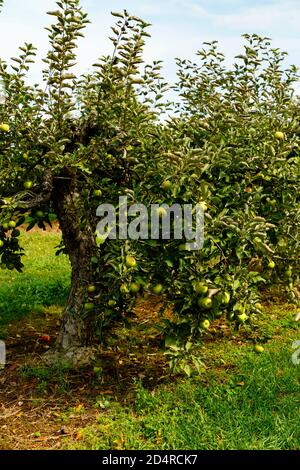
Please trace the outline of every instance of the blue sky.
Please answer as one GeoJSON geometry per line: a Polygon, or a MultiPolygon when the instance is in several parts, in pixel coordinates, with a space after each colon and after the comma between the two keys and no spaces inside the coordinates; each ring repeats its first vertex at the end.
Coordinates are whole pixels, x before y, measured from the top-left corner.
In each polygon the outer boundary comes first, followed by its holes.
{"type": "MultiPolygon", "coordinates": [[[[110,51],[111,47],[109,40],[110,28],[114,21],[110,14],[111,10],[120,11],[126,8],[130,13],[139,16],[153,24],[150,31],[153,37],[148,41],[144,57],[148,61],[159,59],[164,60],[164,74],[169,81],[175,80],[176,68],[174,62],[175,56],[193,58],[196,51],[201,48],[202,42],[217,39],[220,43],[220,48],[226,54],[228,65],[233,61],[233,57],[241,51],[242,45],[241,34],[253,32],[271,37],[273,41],[273,45],[290,53],[286,63],[293,63],[300,67],[300,0],[220,0],[216,1],[192,0],[147,0],[143,1],[133,0],[82,0],[82,4],[88,13],[92,23],[86,30],[86,38],[80,42],[77,71],[84,73],[99,56],[110,51]]],[[[30,80],[39,81],[41,77],[41,59],[47,52],[47,32],[43,29],[51,20],[45,12],[55,8],[55,0],[4,0],[4,8],[0,18],[0,57],[7,59],[16,54],[18,48],[24,41],[31,42],[39,48],[38,62],[32,69],[30,80]]]]}

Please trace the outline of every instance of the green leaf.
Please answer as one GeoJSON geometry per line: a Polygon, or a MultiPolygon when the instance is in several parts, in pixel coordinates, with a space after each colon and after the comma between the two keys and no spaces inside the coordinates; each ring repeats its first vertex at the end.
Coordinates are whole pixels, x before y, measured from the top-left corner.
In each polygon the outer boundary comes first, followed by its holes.
{"type": "Polygon", "coordinates": [[[57,10],[55,11],[49,11],[48,10],[47,15],[52,16],[61,17],[62,19],[62,15],[61,11],[57,10]]]}
{"type": "Polygon", "coordinates": [[[188,377],[190,377],[192,372],[191,368],[189,364],[185,364],[183,367],[183,370],[188,377]]]}
{"type": "Polygon", "coordinates": [[[118,18],[124,18],[124,15],[122,13],[116,12],[111,12],[111,15],[118,18]]]}

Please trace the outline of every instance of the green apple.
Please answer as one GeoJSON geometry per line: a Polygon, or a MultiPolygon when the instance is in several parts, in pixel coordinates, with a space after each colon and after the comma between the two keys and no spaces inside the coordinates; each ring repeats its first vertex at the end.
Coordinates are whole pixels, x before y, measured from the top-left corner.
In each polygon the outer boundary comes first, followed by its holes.
{"type": "Polygon", "coordinates": [[[44,215],[43,211],[37,211],[35,215],[36,215],[37,218],[43,218],[44,216],[44,215]]]}
{"type": "Polygon", "coordinates": [[[92,284],[90,285],[88,285],[87,289],[88,293],[94,293],[96,290],[96,286],[92,284]]]}
{"type": "Polygon", "coordinates": [[[264,352],[264,347],[260,345],[255,345],[254,350],[259,353],[260,353],[264,352]]]}
{"type": "Polygon", "coordinates": [[[275,268],[275,263],[272,259],[268,264],[268,268],[273,269],[275,268]]]}
{"type": "Polygon", "coordinates": [[[120,287],[120,292],[123,294],[128,294],[129,292],[129,290],[126,284],[123,283],[120,287]]]}
{"type": "Polygon", "coordinates": [[[202,121],[200,121],[200,126],[203,128],[208,130],[209,128],[210,130],[210,126],[208,122],[204,120],[202,121]]]}
{"type": "Polygon", "coordinates": [[[274,135],[275,138],[279,140],[283,140],[285,136],[283,132],[281,131],[276,131],[274,135]]]}
{"type": "Polygon", "coordinates": [[[187,245],[188,244],[183,243],[178,246],[179,251],[190,251],[187,245]]]}
{"type": "Polygon", "coordinates": [[[4,243],[1,239],[0,241],[0,247],[1,249],[4,245],[4,243]]]}
{"type": "Polygon", "coordinates": [[[97,189],[93,191],[93,195],[96,197],[101,197],[102,195],[102,191],[99,189],[97,189]]]}
{"type": "Polygon", "coordinates": [[[286,276],[290,278],[292,277],[292,268],[293,267],[289,266],[286,271],[286,276]]]}
{"type": "Polygon", "coordinates": [[[200,282],[198,282],[196,283],[194,288],[196,293],[199,294],[203,295],[207,293],[208,291],[208,286],[200,282]]]}
{"type": "Polygon", "coordinates": [[[88,302],[84,304],[84,309],[88,311],[90,311],[94,309],[94,304],[92,302],[88,302]]]}
{"type": "Polygon", "coordinates": [[[200,308],[201,307],[205,309],[210,309],[212,306],[212,299],[208,297],[204,297],[206,298],[201,298],[198,300],[198,304],[200,308]]]}
{"type": "Polygon", "coordinates": [[[108,306],[111,307],[117,306],[116,305],[116,301],[112,299],[111,298],[108,302],[108,306]]]}
{"type": "Polygon", "coordinates": [[[100,367],[95,366],[93,369],[93,371],[95,374],[99,374],[102,373],[102,368],[100,367]]]}
{"type": "Polygon", "coordinates": [[[233,308],[233,312],[232,312],[234,316],[244,315],[246,308],[246,307],[238,302],[238,303],[235,304],[233,308]]]}
{"type": "Polygon", "coordinates": [[[202,201],[197,204],[199,208],[200,207],[203,211],[203,212],[207,211],[208,207],[207,203],[204,201],[202,201]]]}
{"type": "Polygon", "coordinates": [[[152,287],[154,288],[152,290],[154,294],[158,295],[162,293],[163,289],[163,285],[162,284],[158,284],[152,287]]]}
{"type": "Polygon", "coordinates": [[[2,225],[3,230],[6,230],[4,231],[8,230],[9,226],[7,222],[4,222],[2,225]]]}
{"type": "Polygon", "coordinates": [[[239,303],[235,304],[235,305],[233,309],[233,311],[239,314],[243,314],[245,311],[245,306],[240,303],[239,303]]]}
{"type": "Polygon", "coordinates": [[[255,305],[255,308],[258,310],[262,310],[262,308],[263,308],[261,303],[259,302],[258,301],[255,305]]]}
{"type": "Polygon", "coordinates": [[[14,228],[16,227],[16,222],[12,220],[8,222],[8,227],[13,229],[14,228]]]}
{"type": "Polygon", "coordinates": [[[244,323],[248,318],[248,317],[245,312],[244,313],[237,315],[237,318],[240,323],[244,323]]]}
{"type": "Polygon", "coordinates": [[[170,190],[172,188],[172,184],[171,181],[167,180],[165,180],[162,184],[162,189],[166,190],[170,190]]]}
{"type": "Polygon", "coordinates": [[[210,326],[210,321],[207,319],[203,320],[200,324],[200,327],[203,329],[208,330],[210,326]]]}
{"type": "Polygon", "coordinates": [[[167,216],[167,212],[165,208],[161,207],[158,207],[156,210],[156,215],[157,213],[158,217],[163,217],[167,216]]]}
{"type": "Polygon", "coordinates": [[[105,243],[105,242],[107,238],[106,236],[99,236],[97,235],[95,239],[97,247],[98,246],[99,246],[105,243]]]}
{"type": "Polygon", "coordinates": [[[214,313],[215,317],[221,317],[223,313],[222,311],[215,311],[214,313]]]}
{"type": "Polygon", "coordinates": [[[30,189],[32,188],[33,184],[33,182],[31,181],[25,181],[24,184],[24,188],[29,190],[30,189]]]}
{"type": "Polygon", "coordinates": [[[137,283],[134,282],[130,284],[129,288],[130,292],[135,294],[139,292],[141,286],[137,283]]]}
{"type": "Polygon", "coordinates": [[[132,256],[126,256],[126,260],[125,261],[126,265],[128,268],[132,268],[136,266],[137,264],[137,263],[136,259],[132,256]]]}
{"type": "Polygon", "coordinates": [[[0,130],[4,132],[9,132],[10,130],[10,126],[6,123],[1,123],[0,126],[0,130]]]}

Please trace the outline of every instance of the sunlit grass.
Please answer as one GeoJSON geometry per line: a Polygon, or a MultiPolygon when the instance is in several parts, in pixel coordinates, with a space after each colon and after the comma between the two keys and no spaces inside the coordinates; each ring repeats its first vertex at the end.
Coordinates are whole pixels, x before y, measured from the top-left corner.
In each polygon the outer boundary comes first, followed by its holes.
{"type": "Polygon", "coordinates": [[[170,450],[187,449],[209,450],[248,449],[264,450],[273,449],[300,449],[300,366],[293,365],[291,358],[293,351],[292,342],[300,338],[299,326],[293,320],[293,314],[289,306],[269,306],[258,321],[254,331],[239,342],[232,342],[227,338],[208,343],[205,348],[206,362],[206,370],[202,375],[180,380],[173,384],[160,386],[153,390],[147,390],[139,382],[136,386],[136,394],[133,407],[121,407],[119,403],[108,404],[107,409],[99,415],[98,423],[82,430],[82,440],[75,444],[70,442],[69,447],[95,449],[166,449],[170,450]],[[253,346],[258,342],[264,345],[264,352],[256,353],[253,346]]]}
{"type": "Polygon", "coordinates": [[[42,311],[44,307],[54,305],[62,305],[65,303],[69,284],[70,269],[68,260],[65,255],[55,256],[56,246],[59,244],[61,237],[59,233],[53,232],[47,234],[40,232],[22,232],[21,237],[22,246],[25,250],[25,256],[23,257],[24,269],[22,274],[12,271],[4,270],[0,270],[0,327],[15,320],[22,318],[25,315],[33,311],[42,311]]]}

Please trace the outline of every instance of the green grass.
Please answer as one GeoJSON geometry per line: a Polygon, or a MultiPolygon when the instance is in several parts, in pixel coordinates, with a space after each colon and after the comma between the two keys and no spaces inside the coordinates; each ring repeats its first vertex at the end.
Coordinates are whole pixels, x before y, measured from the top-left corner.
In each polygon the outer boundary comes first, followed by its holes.
{"type": "MultiPolygon", "coordinates": [[[[269,305],[265,306],[264,313],[255,320],[253,328],[243,328],[233,341],[220,336],[199,348],[198,352],[206,365],[204,372],[189,379],[182,377],[175,381],[170,378],[170,384],[145,389],[139,381],[134,384],[134,396],[130,400],[130,405],[115,401],[111,395],[104,395],[92,400],[92,406],[98,410],[97,420],[81,430],[81,438],[75,441],[71,439],[65,444],[65,448],[94,449],[168,449],[200,449],[253,449],[257,450],[286,449],[300,449],[300,365],[294,365],[291,360],[293,341],[300,339],[299,324],[293,320],[293,311],[289,305],[269,305]],[[253,350],[256,343],[263,344],[265,351],[259,354],[253,350]]],[[[55,257],[55,249],[60,239],[59,234],[23,233],[22,239],[26,252],[24,274],[5,271],[0,271],[0,327],[17,320],[34,311],[38,312],[48,306],[63,304],[66,298],[70,269],[66,256],[55,257]]],[[[24,376],[38,378],[41,393],[45,392],[49,382],[55,381],[64,388],[64,370],[39,368],[27,366],[21,370],[24,376]]],[[[136,333],[131,330],[132,342],[136,333]]]]}
{"type": "Polygon", "coordinates": [[[44,366],[34,366],[27,364],[23,365],[20,371],[22,375],[28,379],[37,379],[38,383],[36,390],[38,394],[46,394],[48,388],[51,383],[55,383],[59,388],[60,393],[66,392],[68,388],[68,383],[66,380],[66,374],[69,370],[68,365],[61,362],[57,362],[48,367],[44,366]]]}
{"type": "Polygon", "coordinates": [[[0,270],[0,335],[6,324],[19,319],[31,312],[35,311],[38,313],[43,311],[44,307],[54,305],[62,305],[65,303],[70,280],[70,269],[68,260],[65,255],[55,256],[56,249],[55,248],[59,243],[61,238],[59,233],[22,232],[21,237],[22,246],[25,250],[25,256],[23,257],[24,269],[22,275],[14,271],[0,270]]]}
{"type": "Polygon", "coordinates": [[[299,327],[293,320],[293,315],[288,306],[278,307],[269,307],[259,320],[253,333],[239,344],[230,342],[225,338],[216,342],[208,343],[202,353],[206,358],[206,371],[201,375],[186,379],[181,379],[174,384],[161,386],[153,390],[146,390],[140,383],[136,384],[135,398],[132,407],[123,407],[118,403],[112,403],[99,416],[97,424],[83,429],[81,442],[74,445],[70,443],[68,447],[75,448],[100,450],[117,449],[137,449],[240,450],[300,449],[300,366],[295,366],[291,360],[293,341],[300,339],[299,327]],[[254,351],[255,342],[264,342],[265,351],[259,354],[254,351]]]}

